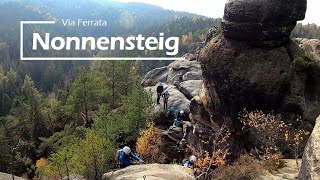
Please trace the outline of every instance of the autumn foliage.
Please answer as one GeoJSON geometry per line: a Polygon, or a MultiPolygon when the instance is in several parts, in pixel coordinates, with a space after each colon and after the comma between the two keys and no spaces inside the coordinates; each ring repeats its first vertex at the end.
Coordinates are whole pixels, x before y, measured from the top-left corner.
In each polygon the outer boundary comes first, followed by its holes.
{"type": "Polygon", "coordinates": [[[161,137],[160,131],[158,128],[157,129],[153,123],[150,123],[147,128],[148,129],[143,130],[140,132],[140,136],[137,141],[136,151],[143,160],[148,163],[164,163],[166,156],[161,150],[162,149],[163,141],[161,137]]]}
{"type": "Polygon", "coordinates": [[[244,132],[248,132],[250,137],[249,138],[254,147],[259,150],[263,155],[265,160],[274,157],[274,154],[282,154],[283,151],[291,150],[291,151],[296,159],[300,156],[307,138],[310,134],[302,125],[302,121],[300,115],[294,120],[295,126],[284,119],[281,115],[277,114],[276,115],[269,113],[268,114],[261,111],[248,112],[245,110],[239,114],[239,118],[244,126],[243,128],[244,132]]]}

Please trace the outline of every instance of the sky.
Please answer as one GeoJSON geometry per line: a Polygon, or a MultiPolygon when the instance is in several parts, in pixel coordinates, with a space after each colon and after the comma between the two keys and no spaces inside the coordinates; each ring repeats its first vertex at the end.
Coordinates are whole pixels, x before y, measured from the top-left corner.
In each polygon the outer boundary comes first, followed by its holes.
{"type": "MultiPolygon", "coordinates": [[[[145,3],[157,5],[162,7],[166,9],[170,9],[178,11],[184,11],[198,14],[203,15],[214,18],[221,17],[223,16],[225,0],[118,0],[116,1],[127,2],[143,2],[145,3]]],[[[307,0],[308,4],[305,21],[304,19],[302,22],[304,24],[311,23],[315,23],[320,26],[320,0],[307,0]]]]}

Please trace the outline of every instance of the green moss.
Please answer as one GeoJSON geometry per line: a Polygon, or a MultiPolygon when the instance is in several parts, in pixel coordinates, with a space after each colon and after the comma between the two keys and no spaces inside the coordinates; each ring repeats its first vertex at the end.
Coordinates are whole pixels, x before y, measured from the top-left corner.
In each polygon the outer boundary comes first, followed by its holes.
{"type": "Polygon", "coordinates": [[[296,56],[293,61],[293,65],[299,70],[305,70],[309,68],[312,64],[312,60],[309,57],[305,56],[296,56]]]}
{"type": "Polygon", "coordinates": [[[297,38],[293,38],[291,39],[294,43],[299,44],[300,42],[297,38]]]}

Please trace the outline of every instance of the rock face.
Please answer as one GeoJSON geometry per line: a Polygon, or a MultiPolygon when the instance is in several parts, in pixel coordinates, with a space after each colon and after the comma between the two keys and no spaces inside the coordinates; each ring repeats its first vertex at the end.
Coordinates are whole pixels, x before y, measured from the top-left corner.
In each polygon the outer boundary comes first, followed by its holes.
{"type": "Polygon", "coordinates": [[[254,45],[263,46],[279,46],[289,41],[289,37],[291,32],[294,28],[298,20],[303,20],[305,16],[306,6],[306,0],[228,0],[225,7],[225,11],[222,26],[224,36],[228,39],[247,41],[254,45]]]}
{"type": "MultiPolygon", "coordinates": [[[[173,106],[177,111],[183,110],[186,114],[190,114],[190,107],[191,99],[199,94],[201,86],[203,84],[201,67],[199,62],[195,61],[195,56],[191,54],[187,54],[183,56],[186,60],[175,61],[165,67],[155,69],[147,73],[141,83],[146,91],[151,91],[155,104],[157,97],[156,89],[161,81],[164,85],[164,89],[169,91],[170,96],[168,100],[168,109],[173,106]]],[[[179,127],[173,127],[173,122],[169,122],[169,120],[166,116],[167,110],[163,110],[163,103],[161,98],[160,104],[155,107],[155,112],[160,112],[160,116],[154,120],[157,127],[162,130],[161,135],[164,140],[164,153],[166,154],[168,162],[172,162],[174,159],[180,161],[188,155],[184,148],[180,148],[179,141],[180,143],[184,136],[183,128],[179,127]]],[[[187,121],[182,124],[185,128],[187,135],[184,137],[188,139],[188,144],[199,144],[199,141],[196,136],[191,133],[192,124],[187,121]]]]}
{"type": "MultiPolygon", "coordinates": [[[[0,179],[3,180],[12,180],[13,179],[11,174],[8,174],[0,172],[0,179]]],[[[20,177],[14,176],[14,179],[17,180],[27,180],[25,179],[20,177]]]]}
{"type": "Polygon", "coordinates": [[[138,165],[130,166],[126,168],[113,172],[107,173],[103,175],[103,180],[157,180],[195,180],[192,170],[184,167],[180,165],[166,164],[150,164],[146,165],[138,165]]]}
{"type": "Polygon", "coordinates": [[[296,57],[305,55],[299,46],[288,38],[297,21],[304,18],[306,7],[306,0],[230,0],[226,3],[224,19],[222,23],[222,34],[214,38],[201,50],[199,60],[201,64],[204,84],[199,92],[199,96],[195,96],[191,101],[191,119],[213,129],[218,129],[223,124],[227,124],[231,133],[232,150],[239,152],[243,139],[241,135],[241,124],[238,119],[238,113],[245,108],[249,111],[257,110],[272,111],[285,114],[292,113],[300,115],[305,119],[314,120],[320,113],[320,79],[318,78],[320,74],[320,65],[314,60],[310,62],[311,66],[301,67],[294,62],[296,57]]]}
{"type": "Polygon", "coordinates": [[[298,71],[296,67],[293,63],[285,46],[274,48],[252,48],[245,42],[230,40],[225,39],[223,36],[219,36],[210,42],[210,43],[201,53],[200,59],[203,66],[203,74],[205,81],[205,87],[208,92],[209,99],[212,103],[212,107],[206,107],[213,119],[221,119],[220,115],[229,115],[233,120],[244,107],[250,110],[256,109],[265,110],[279,110],[285,112],[294,112],[305,115],[305,117],[315,118],[308,114],[308,107],[306,100],[306,92],[310,92],[306,83],[312,80],[307,76],[307,72],[298,71]]]}
{"type": "Polygon", "coordinates": [[[316,124],[312,133],[308,141],[304,151],[301,168],[299,174],[299,179],[302,180],[316,180],[320,179],[320,116],[316,119],[316,124]]]}
{"type": "Polygon", "coordinates": [[[320,63],[320,40],[318,39],[301,39],[300,42],[299,46],[303,49],[307,56],[315,60],[320,63]]]}
{"type": "Polygon", "coordinates": [[[298,160],[299,168],[298,167],[295,159],[282,159],[285,165],[279,169],[275,172],[271,172],[266,170],[266,172],[262,175],[256,178],[258,180],[296,180],[298,177],[299,171],[298,173],[301,163],[301,159],[298,160]]]}
{"type": "MultiPolygon", "coordinates": [[[[141,83],[145,90],[150,91],[152,95],[155,102],[157,98],[156,89],[160,82],[164,83],[164,88],[170,90],[170,96],[168,102],[168,107],[175,106],[175,107],[188,113],[190,112],[190,101],[194,96],[198,94],[201,84],[203,83],[202,78],[202,73],[200,63],[195,61],[192,54],[187,54],[184,56],[186,60],[175,61],[169,65],[164,67],[155,69],[147,73],[141,83]]],[[[162,99],[161,104],[157,109],[161,111],[162,105],[162,99]]]]}

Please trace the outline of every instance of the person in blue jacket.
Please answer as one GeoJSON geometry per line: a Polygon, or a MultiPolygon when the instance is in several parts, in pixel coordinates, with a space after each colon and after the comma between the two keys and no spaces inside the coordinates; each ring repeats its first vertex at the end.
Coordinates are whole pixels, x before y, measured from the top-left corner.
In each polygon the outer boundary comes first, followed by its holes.
{"type": "Polygon", "coordinates": [[[193,169],[195,168],[195,165],[197,161],[197,157],[194,155],[193,155],[188,158],[190,159],[183,160],[183,166],[193,169]]]}
{"type": "Polygon", "coordinates": [[[137,156],[133,153],[132,153],[130,148],[127,146],[126,145],[123,149],[118,151],[119,152],[119,156],[118,158],[120,166],[120,168],[124,168],[128,166],[133,165],[132,161],[130,160],[133,159],[140,162],[141,163],[143,163],[143,161],[137,156]]]}

